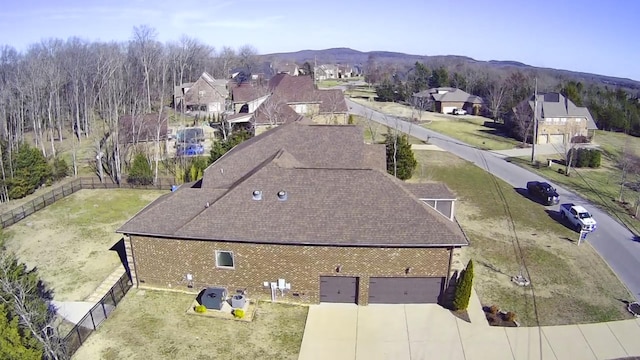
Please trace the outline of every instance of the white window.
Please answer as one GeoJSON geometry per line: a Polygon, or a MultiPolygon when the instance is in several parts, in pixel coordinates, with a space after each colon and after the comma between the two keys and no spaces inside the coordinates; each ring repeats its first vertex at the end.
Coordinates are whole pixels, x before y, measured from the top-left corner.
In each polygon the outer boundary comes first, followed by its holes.
{"type": "Polygon", "coordinates": [[[568,118],[562,118],[559,120],[563,123],[566,123],[567,119],[568,118]]]}
{"type": "Polygon", "coordinates": [[[576,118],[575,121],[577,122],[581,122],[582,120],[582,118],[576,118]]]}
{"type": "Polygon", "coordinates": [[[229,251],[216,251],[216,267],[221,268],[234,269],[235,267],[233,252],[229,251]]]}
{"type": "Polygon", "coordinates": [[[199,92],[199,96],[201,97],[205,95],[205,91],[204,90],[200,90],[199,92]]]}

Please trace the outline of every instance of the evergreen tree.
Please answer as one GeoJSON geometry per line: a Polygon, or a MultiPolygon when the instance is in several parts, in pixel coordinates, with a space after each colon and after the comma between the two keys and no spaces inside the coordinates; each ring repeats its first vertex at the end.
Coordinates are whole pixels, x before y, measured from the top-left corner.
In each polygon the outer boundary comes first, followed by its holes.
{"type": "Polygon", "coordinates": [[[456,287],[455,292],[453,304],[454,310],[466,310],[468,307],[472,289],[473,278],[474,274],[473,269],[473,263],[470,259],[465,270],[462,271],[461,275],[456,287]]]}
{"type": "Polygon", "coordinates": [[[36,348],[31,348],[26,345],[30,342],[23,337],[18,321],[18,317],[13,317],[11,318],[4,304],[0,303],[0,359],[15,360],[40,360],[42,357],[42,351],[36,348]]]}
{"type": "Polygon", "coordinates": [[[51,168],[46,159],[39,150],[24,144],[19,148],[14,161],[14,177],[7,182],[9,186],[9,195],[12,199],[21,198],[32,193],[40,186],[50,179],[52,174],[51,168]]]}
{"type": "Polygon", "coordinates": [[[138,153],[134,158],[134,160],[129,171],[127,182],[131,184],[142,185],[148,185],[153,183],[153,171],[149,162],[146,156],[142,153],[138,153]]]}
{"type": "Polygon", "coordinates": [[[250,139],[253,136],[247,131],[243,130],[241,131],[235,132],[229,136],[226,140],[215,141],[210,152],[210,163],[213,163],[234,147],[239,144],[246,140],[250,139]]]}
{"type": "Polygon", "coordinates": [[[406,134],[396,134],[393,130],[389,129],[385,137],[387,168],[388,172],[393,175],[402,180],[408,180],[413,174],[413,172],[417,166],[417,162],[406,134]]]}
{"type": "Polygon", "coordinates": [[[446,87],[450,85],[449,76],[447,69],[443,65],[433,71],[429,80],[429,87],[433,88],[438,87],[446,87]]]}

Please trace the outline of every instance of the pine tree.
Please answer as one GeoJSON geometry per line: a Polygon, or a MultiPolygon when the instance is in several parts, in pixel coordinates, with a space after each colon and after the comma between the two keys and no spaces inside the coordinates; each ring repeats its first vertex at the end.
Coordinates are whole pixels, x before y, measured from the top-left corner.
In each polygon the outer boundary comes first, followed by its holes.
{"type": "Polygon", "coordinates": [[[144,154],[138,153],[135,157],[130,169],[128,177],[127,182],[131,184],[144,185],[148,185],[153,183],[153,171],[149,162],[144,154]]]}
{"type": "Polygon", "coordinates": [[[474,276],[473,269],[473,263],[470,259],[465,270],[462,271],[460,278],[458,282],[455,290],[455,294],[453,304],[454,310],[466,310],[468,307],[471,294],[472,290],[473,276],[474,276]]]}
{"type": "Polygon", "coordinates": [[[407,135],[398,135],[390,129],[385,136],[387,167],[388,172],[393,175],[402,180],[406,180],[412,177],[413,173],[417,166],[417,161],[411,148],[407,135]]]}
{"type": "Polygon", "coordinates": [[[14,317],[10,319],[7,311],[5,305],[0,303],[0,359],[15,360],[38,360],[42,358],[42,350],[31,348],[24,344],[29,342],[24,340],[19,327],[18,318],[14,317]]]}

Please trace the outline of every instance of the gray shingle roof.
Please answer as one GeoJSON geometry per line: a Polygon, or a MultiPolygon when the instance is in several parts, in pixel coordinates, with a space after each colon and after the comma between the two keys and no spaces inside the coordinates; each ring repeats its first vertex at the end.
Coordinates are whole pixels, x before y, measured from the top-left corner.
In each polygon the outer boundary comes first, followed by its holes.
{"type": "Polygon", "coordinates": [[[160,198],[141,211],[117,231],[122,233],[175,238],[265,243],[353,246],[422,247],[463,246],[468,244],[458,224],[443,217],[434,209],[423,203],[415,193],[436,197],[446,189],[435,184],[406,184],[386,173],[384,169],[369,169],[370,156],[374,153],[382,154],[380,147],[364,144],[362,130],[354,126],[311,125],[308,121],[298,121],[278,127],[239,145],[208,168],[201,182],[181,186],[177,191],[160,198]],[[254,200],[254,191],[260,191],[261,200],[254,200]],[[282,200],[277,196],[280,191],[286,192],[286,199],[282,200]]]}
{"type": "Polygon", "coordinates": [[[404,187],[420,199],[441,200],[452,200],[457,198],[453,193],[444,183],[432,182],[425,183],[405,183],[404,187]]]}
{"type": "MultiPolygon", "coordinates": [[[[598,129],[596,124],[588,109],[585,107],[579,107],[560,93],[554,92],[549,93],[539,93],[537,96],[537,113],[536,115],[538,120],[543,120],[546,118],[556,118],[581,117],[586,118],[588,129],[598,129]]],[[[534,95],[532,95],[529,100],[527,100],[532,110],[534,107],[534,95]]]]}
{"type": "Polygon", "coordinates": [[[483,104],[483,99],[478,96],[472,95],[462,90],[456,88],[448,87],[440,87],[426,90],[413,94],[414,97],[431,97],[434,101],[445,102],[462,102],[476,104],[483,104]]]}

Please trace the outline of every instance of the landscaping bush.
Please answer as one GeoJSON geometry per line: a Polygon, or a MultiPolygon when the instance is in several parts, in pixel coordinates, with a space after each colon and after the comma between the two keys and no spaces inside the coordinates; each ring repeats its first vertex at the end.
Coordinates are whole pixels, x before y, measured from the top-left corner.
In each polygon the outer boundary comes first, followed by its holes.
{"type": "Polygon", "coordinates": [[[512,322],[515,321],[516,317],[516,314],[513,312],[510,311],[506,313],[504,319],[506,320],[504,321],[508,321],[512,322]]]}
{"type": "Polygon", "coordinates": [[[595,168],[599,167],[601,163],[601,151],[597,149],[592,149],[580,148],[578,149],[572,149],[568,152],[566,161],[571,160],[570,166],[578,168],[587,168],[585,167],[595,168]]]}
{"type": "Polygon", "coordinates": [[[601,157],[602,153],[600,150],[596,149],[591,149],[592,152],[588,166],[591,168],[596,168],[600,167],[601,163],[601,157]]]}
{"type": "Polygon", "coordinates": [[[493,305],[489,308],[489,310],[490,314],[495,315],[497,314],[499,309],[498,308],[497,306],[493,305]]]}
{"type": "Polygon", "coordinates": [[[581,168],[588,167],[590,161],[591,155],[591,153],[589,149],[581,148],[577,150],[577,162],[576,167],[581,168]]]}
{"type": "Polygon", "coordinates": [[[244,317],[245,313],[246,312],[242,309],[236,309],[232,311],[234,312],[233,313],[234,317],[239,318],[237,319],[242,319],[244,317]]]}
{"type": "Polygon", "coordinates": [[[194,307],[194,311],[197,313],[205,313],[207,310],[206,306],[202,305],[198,305],[194,307]]]}
{"type": "Polygon", "coordinates": [[[559,174],[565,174],[565,170],[561,168],[558,168],[557,171],[559,174]]]}
{"type": "Polygon", "coordinates": [[[461,275],[456,287],[455,292],[453,304],[454,310],[466,310],[468,307],[472,289],[473,275],[473,264],[472,260],[469,260],[466,269],[462,271],[461,275]]]}

